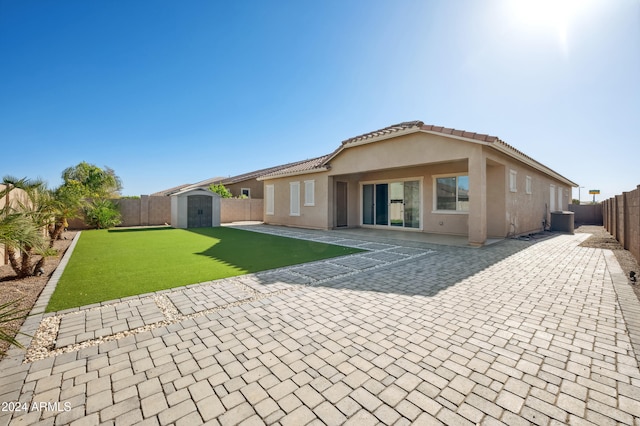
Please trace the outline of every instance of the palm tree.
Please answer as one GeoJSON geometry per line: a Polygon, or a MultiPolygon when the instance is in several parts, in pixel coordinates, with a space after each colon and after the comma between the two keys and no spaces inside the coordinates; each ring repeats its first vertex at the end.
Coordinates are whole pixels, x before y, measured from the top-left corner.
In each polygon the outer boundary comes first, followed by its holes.
{"type": "Polygon", "coordinates": [[[26,179],[17,179],[10,177],[5,177],[3,181],[6,187],[0,191],[0,197],[4,197],[17,189],[23,189],[24,199],[17,198],[5,204],[0,210],[0,244],[3,244],[8,255],[10,264],[19,279],[34,274],[44,265],[44,259],[54,253],[49,247],[43,232],[44,228],[51,220],[51,212],[47,203],[48,195],[43,183],[39,181],[30,181],[26,179]],[[41,256],[40,261],[34,266],[34,256],[41,256]]]}
{"type": "Polygon", "coordinates": [[[81,215],[82,209],[86,204],[86,200],[84,199],[82,189],[79,185],[67,184],[63,184],[52,192],[50,204],[54,218],[53,222],[49,224],[50,247],[53,247],[54,242],[61,237],[63,232],[68,226],[68,220],[75,218],[81,215]]]}
{"type": "MultiPolygon", "coordinates": [[[[20,348],[24,348],[24,346],[18,342],[16,338],[14,337],[16,333],[10,329],[6,328],[3,324],[6,324],[16,320],[20,320],[26,317],[25,310],[17,307],[19,300],[15,300],[0,305],[0,341],[3,341],[20,348]]],[[[17,333],[21,335],[25,333],[17,333]]]]}

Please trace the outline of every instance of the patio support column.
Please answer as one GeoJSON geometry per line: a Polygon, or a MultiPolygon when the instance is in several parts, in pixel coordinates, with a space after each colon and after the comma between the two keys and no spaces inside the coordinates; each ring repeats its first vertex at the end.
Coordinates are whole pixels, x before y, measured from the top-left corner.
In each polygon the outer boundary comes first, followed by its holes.
{"type": "Polygon", "coordinates": [[[469,210],[468,225],[469,235],[468,237],[469,245],[476,246],[482,246],[486,242],[487,236],[487,181],[486,160],[481,146],[477,146],[468,160],[469,188],[469,210]]]}
{"type": "Polygon", "coordinates": [[[334,221],[336,205],[335,204],[334,186],[335,184],[333,176],[327,176],[327,219],[325,229],[331,229],[335,228],[335,219],[334,221]]]}

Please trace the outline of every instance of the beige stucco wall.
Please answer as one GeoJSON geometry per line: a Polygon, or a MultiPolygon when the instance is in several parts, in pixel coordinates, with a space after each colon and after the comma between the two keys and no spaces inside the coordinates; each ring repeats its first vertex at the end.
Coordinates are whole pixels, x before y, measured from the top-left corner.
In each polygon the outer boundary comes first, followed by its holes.
{"type": "Polygon", "coordinates": [[[264,222],[269,224],[320,229],[330,229],[333,225],[329,223],[328,200],[329,200],[328,173],[323,172],[275,179],[270,179],[263,182],[265,186],[270,185],[274,185],[274,215],[266,214],[267,200],[264,201],[264,222]],[[290,216],[290,182],[300,182],[300,216],[290,216]],[[305,180],[315,180],[315,206],[304,206],[305,194],[305,180]]]}
{"type": "Polygon", "coordinates": [[[468,235],[468,213],[434,213],[434,175],[462,173],[468,170],[468,158],[471,150],[481,150],[480,146],[431,134],[421,133],[412,134],[346,149],[331,161],[331,173],[334,181],[349,181],[349,226],[361,226],[361,182],[378,182],[414,179],[422,181],[422,216],[421,225],[423,232],[460,235],[468,235]],[[408,168],[407,164],[417,164],[408,168]]]}
{"type": "Polygon", "coordinates": [[[487,191],[489,202],[487,207],[488,215],[488,236],[493,237],[501,237],[526,234],[541,231],[544,225],[550,224],[550,201],[551,185],[555,187],[554,210],[568,210],[568,206],[571,201],[571,188],[564,183],[492,149],[486,146],[485,150],[489,165],[487,174],[493,184],[488,186],[487,191]],[[511,191],[510,184],[510,176],[511,170],[516,171],[516,192],[511,191]],[[500,204],[504,198],[504,208],[502,216],[499,208],[491,203],[492,200],[499,200],[500,204]],[[531,177],[531,194],[527,193],[526,188],[527,176],[531,177]],[[503,176],[504,188],[497,188],[501,175],[503,176]],[[562,191],[562,205],[559,205],[558,191],[562,191]],[[500,196],[499,190],[503,191],[504,197],[500,196]],[[500,223],[503,218],[505,223],[500,223]]]}
{"type": "Polygon", "coordinates": [[[407,135],[372,143],[352,147],[344,150],[330,162],[331,166],[331,175],[338,175],[405,167],[409,164],[428,164],[466,159],[469,155],[469,143],[426,133],[414,133],[407,135]]]}
{"type": "Polygon", "coordinates": [[[263,191],[263,183],[254,179],[249,180],[227,185],[224,186],[232,193],[234,197],[240,197],[242,188],[246,188],[250,189],[250,198],[260,199],[264,198],[263,191]]]}
{"type": "Polygon", "coordinates": [[[333,182],[340,181],[348,182],[348,227],[361,227],[362,207],[362,200],[361,195],[363,183],[388,182],[406,180],[417,180],[422,182],[422,227],[424,232],[465,235],[468,231],[467,225],[468,219],[466,213],[431,213],[434,209],[434,192],[433,175],[465,172],[467,168],[466,160],[460,160],[455,162],[446,164],[424,165],[410,167],[399,169],[372,171],[355,175],[342,175],[333,177],[333,182]]]}

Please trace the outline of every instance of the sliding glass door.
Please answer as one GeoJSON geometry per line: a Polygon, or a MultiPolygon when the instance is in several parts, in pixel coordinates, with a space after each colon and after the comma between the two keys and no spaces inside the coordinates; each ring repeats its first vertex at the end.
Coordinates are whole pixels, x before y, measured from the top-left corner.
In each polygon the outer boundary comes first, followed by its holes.
{"type": "Polygon", "coordinates": [[[420,228],[421,203],[420,192],[420,181],[410,181],[388,182],[370,184],[363,184],[362,189],[362,221],[363,225],[370,225],[389,226],[403,228],[420,228]]]}
{"type": "Polygon", "coordinates": [[[420,188],[420,181],[408,181],[403,184],[404,194],[404,227],[411,228],[420,228],[421,205],[420,188]]]}
{"type": "Polygon", "coordinates": [[[385,183],[381,184],[375,184],[375,225],[388,225],[388,208],[387,204],[388,196],[388,184],[385,183]]]}

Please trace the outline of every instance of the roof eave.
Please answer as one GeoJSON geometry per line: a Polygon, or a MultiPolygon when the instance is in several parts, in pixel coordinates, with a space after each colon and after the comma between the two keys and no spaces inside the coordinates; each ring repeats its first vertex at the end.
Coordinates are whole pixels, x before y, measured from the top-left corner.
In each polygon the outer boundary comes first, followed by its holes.
{"type": "Polygon", "coordinates": [[[501,152],[535,169],[555,178],[556,179],[572,187],[578,187],[578,184],[561,175],[548,167],[529,157],[520,153],[516,152],[508,147],[502,144],[498,143],[490,143],[488,145],[501,152]]]}
{"type": "Polygon", "coordinates": [[[470,138],[462,136],[446,133],[431,130],[419,129],[420,132],[426,133],[434,135],[439,136],[450,138],[482,145],[487,145],[487,146],[492,144],[492,142],[473,138],[470,138]]]}
{"type": "Polygon", "coordinates": [[[287,173],[278,174],[272,175],[259,176],[256,180],[261,181],[276,179],[301,175],[309,174],[313,174],[323,172],[330,170],[330,167],[326,166],[322,166],[320,167],[308,170],[303,170],[287,173]]]}
{"type": "Polygon", "coordinates": [[[544,165],[533,159],[508,147],[506,143],[503,142],[498,138],[492,141],[485,141],[478,139],[469,138],[461,136],[434,131],[424,130],[420,130],[423,132],[460,140],[492,147],[499,151],[544,173],[573,187],[578,187],[578,184],[570,180],[544,165]]]}

